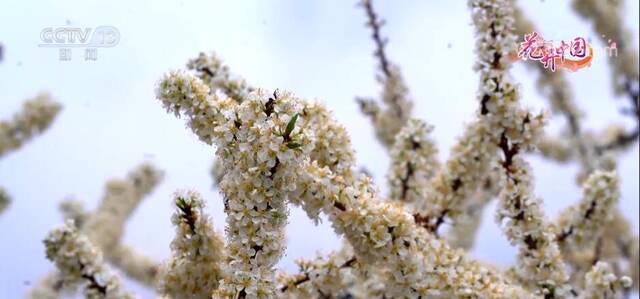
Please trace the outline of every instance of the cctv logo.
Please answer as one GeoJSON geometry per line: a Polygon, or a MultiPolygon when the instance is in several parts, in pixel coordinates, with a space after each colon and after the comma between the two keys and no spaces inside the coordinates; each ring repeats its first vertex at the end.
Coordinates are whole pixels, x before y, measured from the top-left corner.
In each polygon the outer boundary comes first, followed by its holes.
{"type": "Polygon", "coordinates": [[[120,38],[120,34],[117,28],[112,26],[100,26],[92,30],[92,28],[66,27],[49,27],[45,28],[41,31],[40,36],[42,42],[38,47],[102,47],[104,48],[113,47],[119,43],[120,38]]]}

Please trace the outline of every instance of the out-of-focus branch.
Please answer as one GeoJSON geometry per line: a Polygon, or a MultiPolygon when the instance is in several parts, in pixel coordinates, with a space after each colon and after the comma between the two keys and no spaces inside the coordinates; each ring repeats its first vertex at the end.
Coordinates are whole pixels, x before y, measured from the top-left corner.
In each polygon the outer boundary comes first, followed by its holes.
{"type": "MultiPolygon", "coordinates": [[[[48,94],[43,93],[23,103],[21,111],[13,115],[11,119],[4,121],[0,121],[0,158],[10,152],[18,149],[31,139],[45,131],[51,124],[62,108],[60,104],[54,102],[48,94]]],[[[8,208],[11,199],[7,191],[0,187],[0,215],[8,208]]],[[[0,47],[0,60],[2,55],[0,47]]]]}
{"type": "Polygon", "coordinates": [[[16,150],[29,140],[41,133],[48,128],[61,109],[61,105],[53,101],[48,94],[43,93],[24,103],[21,111],[17,113],[8,121],[0,121],[0,157],[11,151],[16,150]]]}
{"type": "Polygon", "coordinates": [[[626,114],[634,118],[636,124],[635,128],[608,143],[596,145],[596,151],[599,152],[627,147],[628,145],[636,142],[640,134],[640,98],[639,100],[640,89],[638,59],[638,51],[633,49],[629,31],[624,28],[620,12],[622,5],[614,5],[611,1],[597,0],[573,0],[573,6],[574,10],[585,18],[592,22],[593,27],[598,34],[602,41],[610,47],[609,60],[612,70],[614,92],[619,95],[623,95],[629,100],[631,108],[621,110],[626,114]],[[616,55],[612,55],[614,49],[616,55]],[[613,40],[613,44],[609,43],[613,40]]]}
{"type": "MultiPolygon", "coordinates": [[[[159,263],[139,253],[120,242],[123,234],[126,221],[141,201],[157,184],[163,178],[163,173],[148,163],[143,163],[129,173],[126,179],[112,179],[107,184],[105,193],[97,209],[91,213],[86,211],[82,202],[74,199],[66,199],[59,206],[65,220],[73,221],[75,227],[88,237],[93,244],[99,247],[107,261],[119,268],[128,276],[146,285],[153,286],[157,284],[158,277],[159,263]]],[[[70,291],[76,286],[59,280],[65,277],[60,277],[55,273],[50,273],[34,285],[29,298],[38,299],[41,293],[58,294],[66,291],[70,291]],[[59,283],[51,284],[51,281],[60,281],[59,283]]]]}
{"type": "Polygon", "coordinates": [[[376,76],[378,80],[383,86],[383,91],[381,98],[384,107],[381,107],[379,103],[372,99],[360,98],[356,98],[362,113],[371,119],[377,137],[382,144],[389,150],[392,146],[396,135],[404,126],[410,117],[412,108],[412,103],[408,96],[408,89],[400,73],[399,68],[390,62],[385,52],[385,47],[387,43],[387,39],[383,38],[381,32],[381,28],[384,24],[384,20],[379,20],[378,16],[373,7],[371,0],[362,0],[361,5],[365,11],[367,17],[367,21],[366,25],[371,28],[371,35],[376,47],[374,54],[378,61],[380,74],[376,76]]]}

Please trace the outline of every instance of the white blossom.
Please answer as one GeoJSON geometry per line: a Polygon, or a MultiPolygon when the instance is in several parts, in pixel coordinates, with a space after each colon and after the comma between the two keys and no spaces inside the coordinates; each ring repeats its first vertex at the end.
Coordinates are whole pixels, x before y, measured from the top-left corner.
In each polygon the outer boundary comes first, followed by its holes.
{"type": "Polygon", "coordinates": [[[134,298],[130,293],[123,288],[119,279],[108,267],[104,262],[100,251],[83,234],[79,233],[72,221],[67,223],[62,228],[56,229],[49,233],[44,242],[46,246],[46,256],[55,263],[58,269],[65,280],[82,282],[86,298],[97,299],[101,298],[108,299],[113,299],[134,298]]]}
{"type": "Polygon", "coordinates": [[[592,270],[587,273],[585,277],[585,292],[584,297],[587,298],[599,299],[612,298],[621,298],[624,289],[631,288],[632,282],[630,278],[625,276],[621,277],[616,276],[609,265],[603,262],[598,262],[593,266],[592,270]]]}
{"type": "Polygon", "coordinates": [[[390,191],[390,198],[394,200],[398,200],[409,203],[421,202],[427,197],[428,183],[440,167],[437,157],[437,149],[432,139],[428,136],[434,128],[419,120],[413,119],[408,121],[405,127],[396,135],[394,144],[390,152],[392,163],[388,176],[390,191]]]}
{"type": "Polygon", "coordinates": [[[172,217],[172,222],[176,227],[176,235],[171,244],[172,252],[171,259],[164,265],[161,275],[160,292],[173,298],[210,298],[219,285],[219,281],[223,278],[222,266],[226,261],[226,255],[222,238],[213,230],[213,226],[208,216],[203,212],[204,202],[198,193],[191,191],[176,193],[175,198],[176,209],[172,217]]]}

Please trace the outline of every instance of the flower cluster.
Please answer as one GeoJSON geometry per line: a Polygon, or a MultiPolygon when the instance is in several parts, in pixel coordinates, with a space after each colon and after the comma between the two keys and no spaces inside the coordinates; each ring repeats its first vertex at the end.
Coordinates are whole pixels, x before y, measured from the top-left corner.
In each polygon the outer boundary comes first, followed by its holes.
{"type": "Polygon", "coordinates": [[[325,257],[319,256],[311,260],[298,260],[297,263],[300,269],[299,273],[295,275],[291,275],[281,274],[279,279],[281,284],[280,291],[280,297],[287,298],[336,298],[353,297],[362,298],[366,296],[358,296],[355,291],[359,281],[356,270],[353,268],[358,262],[349,246],[345,246],[341,250],[332,253],[325,257]]]}
{"type": "Polygon", "coordinates": [[[459,218],[464,219],[467,215],[468,208],[477,204],[473,196],[481,185],[489,170],[491,164],[496,158],[497,147],[492,143],[491,132],[486,122],[477,118],[475,121],[467,125],[463,134],[452,148],[448,159],[436,174],[432,177],[427,186],[425,199],[415,204],[416,208],[416,221],[431,232],[437,233],[440,226],[448,219],[455,225],[459,218]]]}
{"type": "Polygon", "coordinates": [[[40,94],[33,99],[29,100],[24,103],[21,111],[13,116],[11,120],[5,121],[0,121],[0,157],[13,150],[17,149],[30,139],[47,129],[61,109],[60,105],[52,100],[48,94],[40,94]]]}
{"type": "Polygon", "coordinates": [[[104,262],[101,253],[89,240],[86,236],[80,233],[71,221],[66,223],[64,227],[52,231],[47,237],[44,242],[46,247],[46,256],[55,263],[62,276],[67,280],[81,282],[84,286],[84,290],[86,298],[97,299],[112,299],[135,298],[123,288],[119,279],[112,272],[104,262]]]}
{"type": "Polygon", "coordinates": [[[615,208],[619,196],[618,189],[618,180],[614,173],[608,172],[596,171],[583,183],[583,198],[578,204],[567,209],[560,216],[556,224],[557,228],[558,241],[563,248],[563,251],[568,252],[587,247],[592,247],[603,230],[606,224],[610,219],[612,215],[611,211],[615,208]]]}
{"type": "Polygon", "coordinates": [[[622,293],[623,290],[631,287],[632,283],[631,279],[629,277],[625,276],[618,278],[612,271],[609,265],[602,262],[598,262],[593,266],[592,270],[587,273],[586,276],[585,298],[616,298],[618,294],[622,293]]]}
{"type": "Polygon", "coordinates": [[[437,149],[433,141],[427,136],[434,128],[421,121],[416,119],[408,120],[406,125],[397,135],[393,146],[390,152],[392,163],[388,177],[390,189],[390,198],[394,200],[398,200],[410,203],[420,202],[426,198],[427,183],[435,174],[440,167],[437,157],[437,149]]]}
{"type": "Polygon", "coordinates": [[[514,268],[517,279],[530,288],[539,289],[540,294],[552,298],[564,298],[568,296],[570,291],[567,284],[569,278],[564,269],[564,263],[556,239],[556,235],[552,227],[545,218],[542,208],[542,202],[533,196],[531,177],[529,166],[521,157],[516,156],[510,165],[507,182],[501,194],[497,215],[498,221],[503,223],[505,233],[512,244],[519,247],[517,264],[514,268]]]}
{"type": "Polygon", "coordinates": [[[211,53],[208,55],[205,53],[200,53],[198,57],[191,60],[187,63],[187,69],[195,71],[197,77],[207,84],[212,91],[219,91],[238,102],[239,103],[247,99],[249,93],[255,89],[249,86],[244,79],[238,78],[234,78],[231,74],[228,67],[219,59],[215,53],[211,53]]]}
{"type": "Polygon", "coordinates": [[[295,190],[301,170],[298,166],[313,147],[313,137],[310,132],[301,130],[298,119],[305,118],[302,104],[288,93],[274,93],[270,96],[259,89],[240,104],[230,99],[222,100],[216,95],[210,95],[207,86],[199,79],[185,73],[173,72],[164,78],[159,84],[157,95],[168,110],[186,116],[190,127],[202,140],[217,145],[217,156],[221,159],[226,171],[220,185],[224,198],[227,217],[227,248],[230,260],[228,272],[232,274],[226,277],[219,295],[224,296],[272,297],[275,293],[275,271],[273,267],[282,255],[284,248],[284,228],[287,216],[286,200],[288,193],[295,190]]]}
{"type": "Polygon", "coordinates": [[[639,272],[640,268],[639,263],[640,253],[639,249],[640,243],[637,233],[634,233],[632,226],[627,219],[622,216],[618,209],[612,211],[612,215],[611,220],[604,225],[605,229],[600,237],[602,246],[600,251],[596,250],[591,252],[591,262],[597,258],[608,263],[619,269],[616,272],[620,275],[627,275],[633,279],[633,288],[637,291],[640,281],[639,272]]]}
{"type": "Polygon", "coordinates": [[[171,244],[172,252],[171,259],[164,265],[161,275],[160,292],[172,298],[210,298],[219,285],[219,281],[223,278],[222,266],[226,261],[226,255],[222,238],[214,231],[211,221],[203,212],[204,202],[198,193],[190,191],[175,194],[175,201],[176,210],[172,217],[172,222],[176,227],[176,235],[171,244]]]}

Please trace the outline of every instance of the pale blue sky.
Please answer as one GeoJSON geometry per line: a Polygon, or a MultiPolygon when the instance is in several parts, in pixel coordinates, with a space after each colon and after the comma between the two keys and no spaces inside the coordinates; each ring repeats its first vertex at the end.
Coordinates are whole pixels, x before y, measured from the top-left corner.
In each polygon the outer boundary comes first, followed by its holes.
{"type": "MultiPolygon", "coordinates": [[[[130,220],[124,241],[159,259],[167,258],[174,228],[170,225],[171,195],[177,189],[194,188],[208,199],[210,213],[218,230],[224,229],[224,215],[218,192],[212,189],[209,169],[214,150],[199,142],[181,121],[166,113],[154,98],[154,84],[164,71],[182,67],[187,60],[202,51],[214,50],[240,75],[256,86],[291,90],[300,96],[323,101],[347,128],[353,140],[359,163],[372,171],[379,186],[384,190],[388,158],[374,137],[368,120],[361,116],[353,100],[354,96],[377,96],[380,89],[374,78],[373,44],[364,25],[364,13],[355,7],[355,1],[120,1],[40,1],[4,0],[0,12],[0,42],[4,47],[4,59],[0,64],[0,118],[8,117],[18,109],[22,101],[41,91],[48,91],[64,105],[64,109],[49,131],[26,146],[0,159],[0,182],[16,200],[0,218],[0,298],[20,298],[28,287],[24,282],[35,281],[53,267],[45,258],[41,240],[51,228],[62,223],[56,206],[65,196],[75,195],[93,208],[101,196],[105,181],[111,177],[122,177],[140,161],[149,160],[167,172],[165,180],[143,203],[130,220]],[[120,42],[115,48],[98,49],[98,61],[83,61],[82,49],[72,50],[72,62],[59,62],[57,49],[38,47],[41,29],[64,25],[80,27],[116,26],[121,34],[120,42]]],[[[391,60],[400,65],[415,101],[415,115],[434,125],[442,160],[476,107],[477,74],[473,72],[473,36],[466,1],[397,1],[379,0],[374,2],[381,16],[388,21],[382,32],[390,39],[388,51],[391,60]]],[[[603,57],[596,57],[591,67],[568,75],[578,103],[586,114],[586,128],[597,129],[613,121],[631,125],[617,113],[621,101],[615,101],[610,88],[610,70],[603,57]]],[[[536,192],[544,201],[550,216],[579,199],[581,191],[574,183],[577,166],[552,164],[537,157],[530,157],[536,178],[536,192]]],[[[573,13],[567,1],[527,1],[521,4],[546,38],[569,40],[576,36],[596,37],[589,24],[573,13]]],[[[288,248],[280,266],[292,272],[295,268],[293,260],[338,248],[340,244],[327,223],[315,228],[298,209],[293,209],[287,230],[288,248]]],[[[492,209],[486,216],[473,256],[501,264],[513,263],[515,252],[495,224],[492,209]]],[[[623,198],[620,206],[636,227],[638,223],[638,148],[637,144],[620,159],[623,198]]],[[[547,108],[547,101],[536,92],[532,76],[518,63],[513,72],[522,85],[524,102],[536,109],[547,108]]],[[[638,1],[626,1],[625,22],[638,37],[638,1]]],[[[145,299],[152,293],[131,284],[145,299]]],[[[554,120],[548,129],[555,132],[563,122],[554,120]]]]}

